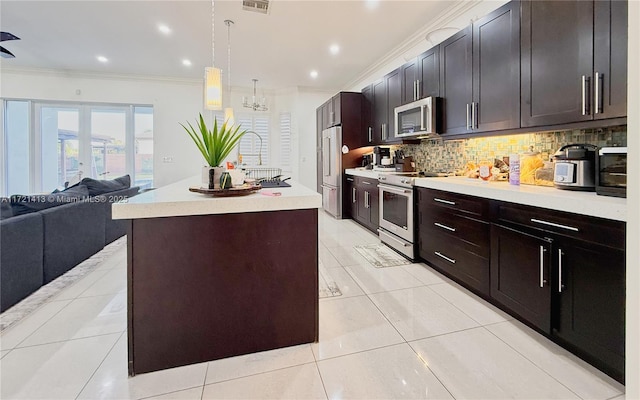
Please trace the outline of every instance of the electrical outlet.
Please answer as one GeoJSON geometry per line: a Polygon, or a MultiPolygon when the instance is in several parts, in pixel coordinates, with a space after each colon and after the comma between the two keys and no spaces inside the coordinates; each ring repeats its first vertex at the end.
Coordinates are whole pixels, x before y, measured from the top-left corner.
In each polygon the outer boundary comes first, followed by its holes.
{"type": "Polygon", "coordinates": [[[163,163],[173,163],[173,157],[171,156],[170,156],[163,157],[163,163]]]}

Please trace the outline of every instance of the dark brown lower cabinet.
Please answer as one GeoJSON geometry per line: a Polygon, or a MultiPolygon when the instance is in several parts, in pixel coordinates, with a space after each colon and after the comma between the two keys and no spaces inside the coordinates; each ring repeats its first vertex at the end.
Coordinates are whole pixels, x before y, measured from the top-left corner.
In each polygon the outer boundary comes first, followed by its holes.
{"type": "Polygon", "coordinates": [[[354,177],[354,182],[349,190],[351,191],[349,198],[351,202],[352,218],[366,228],[377,234],[377,230],[379,226],[379,202],[378,181],[375,179],[359,177],[354,177]]]}
{"type": "Polygon", "coordinates": [[[549,239],[536,236],[507,227],[492,224],[491,231],[491,297],[546,333],[550,333],[551,319],[551,286],[549,277],[551,272],[551,257],[552,243],[549,239]]]}
{"type": "Polygon", "coordinates": [[[625,287],[626,281],[625,238],[626,224],[622,222],[551,210],[418,187],[418,249],[421,259],[466,287],[484,295],[487,299],[541,332],[620,382],[625,381],[625,287]]]}
{"type": "Polygon", "coordinates": [[[594,364],[619,381],[624,381],[625,346],[625,250],[615,249],[575,240],[564,240],[556,246],[555,254],[557,273],[553,287],[555,312],[552,334],[575,350],[594,364]]]}

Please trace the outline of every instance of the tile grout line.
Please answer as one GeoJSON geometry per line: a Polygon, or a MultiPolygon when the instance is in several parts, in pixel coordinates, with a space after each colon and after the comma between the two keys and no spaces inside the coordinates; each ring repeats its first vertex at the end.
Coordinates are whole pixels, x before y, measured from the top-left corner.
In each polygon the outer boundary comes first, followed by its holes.
{"type": "Polygon", "coordinates": [[[204,393],[207,379],[209,367],[210,365],[210,360],[207,364],[205,372],[205,374],[202,387],[200,398],[202,400],[204,396],[204,393]]]}
{"type": "Polygon", "coordinates": [[[456,398],[448,387],[443,383],[441,379],[429,366],[423,358],[419,355],[414,347],[409,342],[407,343],[416,356],[431,373],[436,379],[451,396],[453,400],[457,399],[456,398]]]}
{"type": "MultiPolygon", "coordinates": [[[[113,344],[102,360],[95,369],[79,391],[75,398],[77,400],[80,395],[84,391],[88,384],[95,375],[99,369],[103,364],[107,358],[111,353],[115,347],[122,336],[126,334],[126,330],[124,330],[117,338],[114,342],[113,344]]],[[[70,341],[75,339],[70,339],[72,340],[67,340],[70,341]]],[[[100,335],[98,336],[102,336],[104,335],[100,335]]]]}
{"type": "Polygon", "coordinates": [[[60,340],[50,342],[34,344],[26,346],[18,347],[11,350],[18,350],[32,348],[41,346],[45,346],[55,344],[77,341],[93,338],[105,336],[112,335],[124,332],[126,332],[126,328],[124,331],[120,331],[120,330],[112,332],[107,332],[99,334],[82,337],[77,337],[60,340]]]}
{"type": "MultiPolygon", "coordinates": [[[[541,371],[545,374],[550,377],[568,390],[579,398],[584,400],[584,398],[576,393],[570,388],[556,378],[545,369],[532,360],[530,359],[504,340],[499,336],[484,326],[482,326],[488,333],[495,337],[514,351],[519,355],[541,371]]],[[[617,394],[614,398],[619,395],[621,394],[617,394]]],[[[510,322],[508,321],[502,321],[505,322],[510,322]]],[[[526,327],[530,330],[531,328],[526,327]]]]}
{"type": "MultiPolygon", "coordinates": [[[[73,300],[67,300],[59,300],[62,301],[68,301],[68,303],[59,310],[57,311],[34,329],[33,331],[14,346],[13,346],[11,350],[18,348],[21,344],[32,336],[47,323],[61,312],[73,302],[73,300]]],[[[11,329],[15,329],[34,313],[43,308],[49,302],[44,302],[38,309],[34,310],[30,315],[25,318],[23,318],[15,325],[8,328],[11,329]]],[[[29,346],[25,346],[21,348],[27,347],[31,347],[29,346]]],[[[4,332],[1,333],[4,334],[4,332]]]]}

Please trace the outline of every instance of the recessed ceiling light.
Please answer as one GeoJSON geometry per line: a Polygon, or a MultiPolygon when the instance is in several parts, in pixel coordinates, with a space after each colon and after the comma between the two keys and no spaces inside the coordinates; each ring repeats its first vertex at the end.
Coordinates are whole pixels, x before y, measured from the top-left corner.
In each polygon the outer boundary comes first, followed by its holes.
{"type": "Polygon", "coordinates": [[[314,79],[318,77],[318,71],[314,70],[313,69],[310,73],[310,77],[314,79]]]}
{"type": "Polygon", "coordinates": [[[105,57],[100,55],[96,57],[99,62],[104,63],[108,62],[108,59],[105,57]]]}
{"type": "Polygon", "coordinates": [[[335,44],[332,44],[329,49],[331,53],[331,54],[336,55],[339,53],[340,49],[339,45],[335,44]]]}
{"type": "Polygon", "coordinates": [[[191,61],[187,59],[183,59],[182,62],[183,65],[186,66],[191,66],[192,64],[192,62],[191,61]]]}
{"type": "Polygon", "coordinates": [[[373,10],[377,8],[379,4],[379,0],[365,0],[366,7],[371,10],[373,10]]]}
{"type": "Polygon", "coordinates": [[[166,25],[163,24],[159,24],[158,26],[158,30],[162,33],[166,35],[170,34],[171,33],[171,29],[166,25]]]}

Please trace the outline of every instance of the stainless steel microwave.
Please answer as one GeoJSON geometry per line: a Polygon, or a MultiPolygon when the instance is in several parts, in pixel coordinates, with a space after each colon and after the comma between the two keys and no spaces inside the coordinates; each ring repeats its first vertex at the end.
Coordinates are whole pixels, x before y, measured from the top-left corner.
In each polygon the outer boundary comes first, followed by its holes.
{"type": "Polygon", "coordinates": [[[428,138],[437,137],[438,121],[438,98],[434,97],[427,97],[395,108],[395,127],[396,137],[405,138],[428,138]]]}

